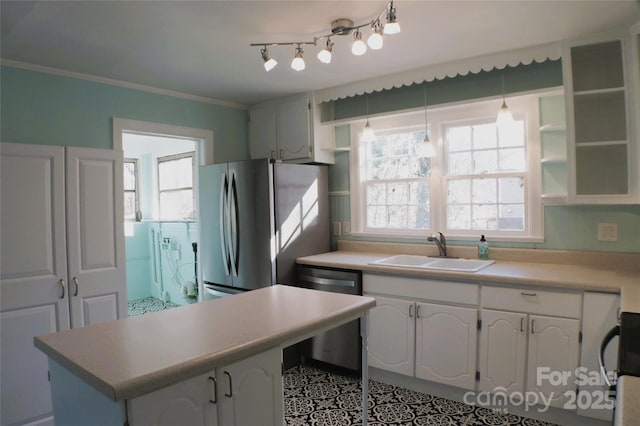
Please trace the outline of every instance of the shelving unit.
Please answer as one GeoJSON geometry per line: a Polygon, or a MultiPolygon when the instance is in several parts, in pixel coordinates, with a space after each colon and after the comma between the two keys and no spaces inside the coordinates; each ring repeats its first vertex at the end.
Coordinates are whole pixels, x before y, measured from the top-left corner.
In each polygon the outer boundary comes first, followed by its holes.
{"type": "Polygon", "coordinates": [[[622,37],[610,37],[569,47],[566,54],[570,72],[566,73],[567,81],[567,97],[572,103],[569,107],[571,125],[570,156],[571,182],[569,190],[573,202],[619,202],[630,194],[630,134],[628,122],[628,87],[625,80],[624,42],[622,37]]]}
{"type": "Polygon", "coordinates": [[[565,108],[564,95],[560,93],[554,95],[541,97],[539,101],[541,153],[541,167],[542,187],[541,196],[545,204],[565,204],[567,197],[567,144],[565,118],[565,108]]]}

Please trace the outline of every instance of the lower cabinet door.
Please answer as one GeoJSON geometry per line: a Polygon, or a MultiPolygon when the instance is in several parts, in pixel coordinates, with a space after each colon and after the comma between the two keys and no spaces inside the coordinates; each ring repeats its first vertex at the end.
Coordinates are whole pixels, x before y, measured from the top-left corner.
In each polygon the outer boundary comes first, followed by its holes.
{"type": "Polygon", "coordinates": [[[130,400],[128,404],[128,417],[130,426],[217,426],[217,412],[215,378],[213,374],[205,374],[194,378],[159,390],[143,396],[130,400]]]}
{"type": "Polygon", "coordinates": [[[496,392],[505,392],[508,396],[515,392],[524,392],[527,333],[527,315],[522,313],[515,313],[483,309],[481,313],[482,325],[480,336],[479,368],[480,376],[479,386],[481,391],[496,392]]]}
{"type": "Polygon", "coordinates": [[[416,348],[415,377],[463,388],[473,389],[475,385],[476,369],[477,318],[477,309],[422,303],[418,303],[416,311],[416,348]]]}
{"type": "Polygon", "coordinates": [[[380,297],[376,297],[376,306],[369,311],[369,334],[367,343],[368,347],[368,362],[370,366],[401,374],[413,376],[414,372],[415,344],[415,303],[399,299],[380,297]]]}
{"type": "Polygon", "coordinates": [[[576,392],[576,381],[575,372],[578,366],[579,350],[579,337],[580,325],[578,319],[571,319],[530,315],[529,320],[529,342],[527,376],[527,391],[534,392],[545,395],[545,398],[550,398],[552,406],[561,407],[570,399],[570,395],[565,395],[566,391],[576,392]]]}
{"type": "Polygon", "coordinates": [[[281,355],[281,350],[276,348],[226,366],[217,370],[218,374],[219,417],[221,426],[243,426],[248,425],[281,426],[284,420],[283,407],[283,397],[281,355]]]}

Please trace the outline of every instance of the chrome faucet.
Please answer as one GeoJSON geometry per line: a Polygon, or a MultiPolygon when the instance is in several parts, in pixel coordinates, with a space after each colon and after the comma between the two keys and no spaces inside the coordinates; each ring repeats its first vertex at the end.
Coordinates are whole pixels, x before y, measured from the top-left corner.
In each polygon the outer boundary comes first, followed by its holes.
{"type": "Polygon", "coordinates": [[[443,233],[439,232],[438,231],[439,237],[439,238],[433,234],[426,239],[430,242],[434,242],[437,246],[439,251],[439,256],[442,257],[447,257],[447,252],[446,239],[443,233]]]}

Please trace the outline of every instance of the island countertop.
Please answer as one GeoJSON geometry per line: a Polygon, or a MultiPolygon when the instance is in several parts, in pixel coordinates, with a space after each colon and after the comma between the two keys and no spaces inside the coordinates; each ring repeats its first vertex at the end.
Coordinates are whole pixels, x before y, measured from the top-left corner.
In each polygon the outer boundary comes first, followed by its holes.
{"type": "Polygon", "coordinates": [[[285,346],[359,317],[376,304],[374,298],[325,292],[281,285],[276,285],[254,291],[164,311],[36,337],[35,344],[40,350],[114,401],[130,399],[207,372],[218,366],[239,360],[277,346],[285,346]]]}

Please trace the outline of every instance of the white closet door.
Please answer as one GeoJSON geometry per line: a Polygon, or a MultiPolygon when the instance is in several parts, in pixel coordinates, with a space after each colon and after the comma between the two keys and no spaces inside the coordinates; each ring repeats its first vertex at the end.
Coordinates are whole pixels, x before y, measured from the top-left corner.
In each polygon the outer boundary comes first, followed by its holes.
{"type": "Polygon", "coordinates": [[[122,152],[87,148],[69,147],[67,151],[67,195],[68,270],[72,328],[90,325],[127,316],[124,231],[122,152]]]}
{"type": "Polygon", "coordinates": [[[51,400],[48,379],[47,357],[33,345],[33,336],[69,329],[68,291],[66,285],[66,261],[64,199],[64,147],[1,143],[0,148],[1,155],[0,224],[1,243],[0,262],[2,266],[0,279],[1,393],[2,424],[53,424],[51,400]]]}

